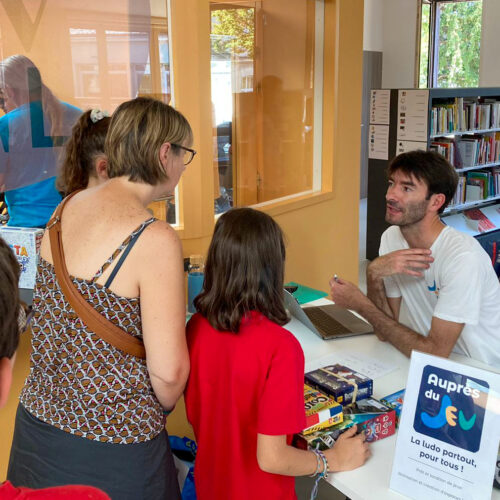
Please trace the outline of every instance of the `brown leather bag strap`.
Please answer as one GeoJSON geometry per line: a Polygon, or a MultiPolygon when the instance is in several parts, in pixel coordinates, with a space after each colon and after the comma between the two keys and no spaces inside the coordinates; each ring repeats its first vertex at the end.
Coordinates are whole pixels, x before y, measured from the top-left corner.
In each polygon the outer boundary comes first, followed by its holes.
{"type": "Polygon", "coordinates": [[[88,303],[75,286],[70,277],[67,270],[62,242],[61,223],[61,217],[64,207],[68,200],[78,192],[78,191],[66,197],[61,203],[57,209],[53,218],[49,222],[47,226],[49,233],[52,256],[57,280],[62,291],[65,297],[75,312],[87,327],[103,340],[124,352],[142,359],[146,358],[145,348],[143,342],[139,339],[132,336],[111,322],[102,315],[88,303]]]}

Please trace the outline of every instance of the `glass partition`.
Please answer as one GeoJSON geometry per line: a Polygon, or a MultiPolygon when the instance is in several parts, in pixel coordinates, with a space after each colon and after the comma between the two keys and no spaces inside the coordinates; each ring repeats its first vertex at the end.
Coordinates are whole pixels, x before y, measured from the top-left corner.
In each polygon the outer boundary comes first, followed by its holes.
{"type": "MultiPolygon", "coordinates": [[[[30,210],[36,210],[36,205],[47,201],[46,196],[56,197],[52,180],[57,176],[65,142],[71,133],[71,128],[81,112],[90,108],[98,108],[112,113],[121,102],[139,96],[152,96],[169,104],[171,98],[170,65],[167,8],[167,0],[102,1],[98,0],[52,0],[48,2],[0,2],[0,59],[12,61],[12,56],[26,56],[33,64],[16,66],[19,70],[15,77],[4,68],[0,73],[0,86],[2,110],[0,114],[0,191],[7,200],[22,197],[26,206],[33,205],[30,210]],[[49,102],[60,113],[56,126],[52,119],[56,114],[47,115],[46,110],[49,102]]],[[[161,217],[175,224],[175,199],[155,203],[154,210],[161,217]]]]}
{"type": "Polygon", "coordinates": [[[221,213],[233,206],[261,204],[319,191],[321,187],[322,103],[324,6],[323,0],[310,1],[297,0],[268,0],[264,1],[211,1],[211,66],[214,168],[216,184],[215,191],[215,213],[221,213]]]}

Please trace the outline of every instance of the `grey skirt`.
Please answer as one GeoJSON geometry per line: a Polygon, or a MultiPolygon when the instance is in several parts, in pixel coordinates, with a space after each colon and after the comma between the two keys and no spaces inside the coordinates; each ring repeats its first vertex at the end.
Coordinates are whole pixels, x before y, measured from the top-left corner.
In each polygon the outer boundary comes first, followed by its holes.
{"type": "Polygon", "coordinates": [[[7,478],[15,486],[22,486],[36,489],[64,485],[77,484],[97,487],[105,492],[114,500],[148,500],[181,499],[172,455],[166,430],[150,441],[134,444],[114,444],[97,442],[67,433],[32,416],[20,403],[16,415],[15,429],[9,463],[7,478]]]}

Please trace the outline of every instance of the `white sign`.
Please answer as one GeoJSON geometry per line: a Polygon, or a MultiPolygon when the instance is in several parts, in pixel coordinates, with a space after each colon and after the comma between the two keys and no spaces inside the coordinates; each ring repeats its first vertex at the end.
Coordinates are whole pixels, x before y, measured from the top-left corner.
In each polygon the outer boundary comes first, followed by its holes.
{"type": "Polygon", "coordinates": [[[390,115],[390,90],[371,90],[370,111],[370,124],[378,124],[389,125],[390,115]]]}
{"type": "Polygon", "coordinates": [[[390,486],[394,490],[415,500],[427,500],[442,499],[451,500],[491,500],[494,471],[500,436],[500,375],[445,359],[413,351],[397,441],[390,486]]]}
{"type": "Polygon", "coordinates": [[[369,159],[375,159],[388,160],[389,142],[389,125],[369,125],[369,144],[368,148],[369,152],[369,159]]]}
{"type": "Polygon", "coordinates": [[[398,140],[396,146],[396,155],[416,150],[420,150],[425,151],[427,150],[427,142],[409,141],[404,141],[398,140]]]}
{"type": "Polygon", "coordinates": [[[427,127],[429,110],[428,109],[428,90],[399,90],[398,95],[398,112],[397,135],[398,140],[416,141],[427,142],[427,127]]]}

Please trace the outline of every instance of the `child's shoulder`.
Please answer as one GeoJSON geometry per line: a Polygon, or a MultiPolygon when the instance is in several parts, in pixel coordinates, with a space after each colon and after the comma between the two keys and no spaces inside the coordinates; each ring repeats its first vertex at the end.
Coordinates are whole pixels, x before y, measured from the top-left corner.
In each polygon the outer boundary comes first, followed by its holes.
{"type": "MultiPolygon", "coordinates": [[[[264,345],[269,346],[273,345],[279,348],[288,346],[289,349],[297,350],[301,350],[300,343],[290,331],[274,322],[258,311],[252,311],[242,320],[239,333],[232,335],[239,336],[245,336],[249,341],[251,337],[255,341],[260,342],[264,345]]],[[[187,323],[187,332],[188,338],[194,335],[198,336],[203,332],[217,332],[203,315],[196,312],[187,323]]]]}
{"type": "Polygon", "coordinates": [[[269,319],[261,313],[253,312],[252,320],[249,325],[254,331],[258,331],[261,336],[265,337],[266,343],[273,342],[281,346],[290,346],[290,348],[296,348],[301,349],[299,342],[293,334],[283,326],[281,326],[269,319]]]}

